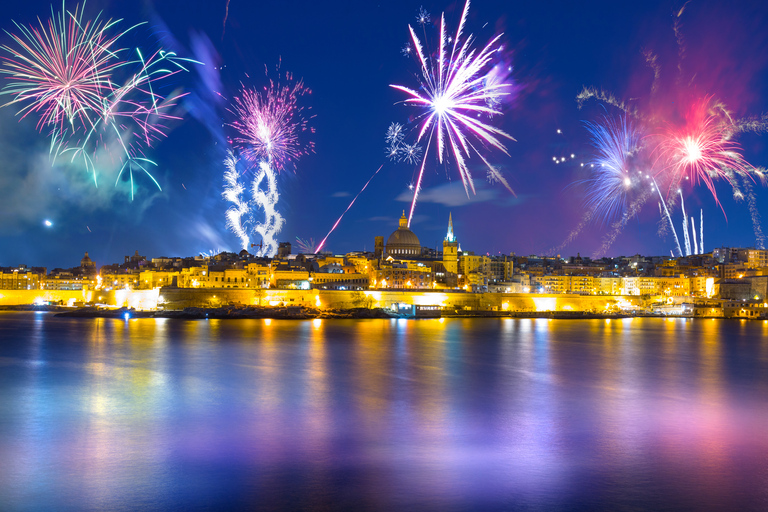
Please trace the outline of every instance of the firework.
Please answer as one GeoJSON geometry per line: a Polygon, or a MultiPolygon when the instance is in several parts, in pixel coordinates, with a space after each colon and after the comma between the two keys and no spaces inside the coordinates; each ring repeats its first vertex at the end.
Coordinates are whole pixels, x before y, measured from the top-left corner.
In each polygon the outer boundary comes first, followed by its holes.
{"type": "MultiPolygon", "coordinates": [[[[658,180],[665,193],[657,186],[662,223],[658,233],[663,236],[668,226],[674,235],[678,254],[682,255],[703,250],[703,216],[699,223],[700,237],[696,239],[695,220],[684,215],[684,248],[680,243],[666,203],[673,205],[678,199],[683,203],[687,184],[693,186],[705,185],[725,214],[716,191],[717,181],[725,181],[731,186],[735,200],[747,199],[758,247],[765,244],[752,186],[758,179],[765,184],[765,173],[744,160],[739,144],[733,139],[741,132],[768,132],[768,115],[735,119],[724,104],[713,97],[697,97],[688,90],[696,75],[683,77],[683,66],[686,50],[680,20],[685,10],[685,6],[675,13],[673,27],[678,56],[674,93],[661,95],[662,68],[657,54],[649,50],[642,51],[645,63],[653,74],[648,104],[640,106],[634,101],[623,101],[612,94],[593,87],[584,87],[576,98],[580,110],[586,101],[593,99],[622,111],[625,121],[631,119],[638,132],[646,134],[633,157],[635,169],[658,180]],[[691,237],[688,229],[694,229],[691,237]]],[[[605,251],[624,227],[628,212],[639,212],[647,195],[640,187],[640,196],[631,203],[621,191],[621,174],[615,171],[615,166],[603,163],[592,178],[587,201],[590,206],[604,208],[595,217],[604,219],[621,215],[622,220],[612,225],[613,232],[606,238],[600,251],[605,251]]],[[[627,193],[635,189],[641,174],[628,170],[627,193]]],[[[597,146],[602,158],[608,153],[599,146],[610,147],[601,140],[597,146]]],[[[586,123],[595,140],[596,124],[586,123]]],[[[579,231],[588,223],[583,220],[575,232],[579,231]]],[[[565,242],[573,240],[573,231],[565,242]]]]}
{"type": "Polygon", "coordinates": [[[244,215],[246,219],[250,212],[250,208],[247,200],[242,197],[245,191],[245,187],[240,182],[240,177],[237,167],[238,160],[231,150],[225,160],[224,188],[223,197],[233,205],[226,211],[227,228],[231,229],[241,240],[241,245],[246,251],[249,247],[250,239],[247,228],[244,224],[244,215]]]}
{"type": "MultiPolygon", "coordinates": [[[[500,49],[500,34],[478,51],[472,46],[474,39],[472,35],[462,38],[469,7],[469,0],[464,7],[456,34],[449,43],[444,13],[440,20],[438,51],[435,58],[428,56],[420,39],[409,24],[411,41],[421,69],[421,81],[417,89],[399,85],[390,86],[409,95],[404,103],[424,111],[417,116],[421,124],[416,142],[426,139],[424,154],[418,174],[409,216],[409,226],[411,221],[420,190],[425,167],[430,149],[436,150],[439,162],[443,163],[450,155],[456,163],[466,194],[475,193],[474,182],[466,161],[475,153],[487,166],[493,176],[512,192],[507,182],[494,167],[490,165],[481,152],[486,146],[493,147],[508,155],[503,139],[514,140],[510,135],[484,121],[484,117],[502,114],[496,106],[499,100],[510,93],[510,82],[488,79],[493,57],[500,49]]],[[[417,20],[424,26],[429,20],[420,14],[417,20]]]]}
{"type": "Polygon", "coordinates": [[[174,53],[158,51],[146,59],[137,48],[135,58],[128,58],[129,51],[119,47],[119,40],[138,24],[121,32],[117,30],[118,21],[102,19],[100,14],[93,20],[85,20],[83,10],[79,5],[70,11],[62,10],[58,15],[53,12],[47,23],[27,27],[17,23],[19,34],[10,34],[14,44],[1,46],[7,55],[2,57],[3,66],[0,70],[10,80],[1,92],[13,98],[2,106],[18,105],[21,120],[31,115],[37,116],[37,129],[42,132],[48,130],[51,137],[51,153],[54,158],[60,153],[73,152],[72,161],[79,157],[97,185],[98,148],[116,145],[120,152],[117,158],[122,164],[118,178],[126,171],[130,174],[132,199],[134,169],[143,171],[160,187],[147,168],[155,163],[146,158],[143,151],[164,135],[163,121],[177,118],[169,113],[180,96],[164,98],[157,93],[157,82],[180,71],[187,71],[183,63],[191,60],[178,58],[174,53]]]}
{"type": "Polygon", "coordinates": [[[416,16],[417,23],[423,26],[431,22],[431,16],[429,12],[421,6],[416,16]]]}
{"type": "Polygon", "coordinates": [[[304,134],[315,132],[309,125],[304,109],[299,103],[299,99],[310,92],[301,81],[294,81],[291,74],[286,73],[284,78],[286,85],[272,79],[262,91],[244,88],[235,99],[231,109],[236,118],[230,125],[237,132],[232,142],[237,154],[243,157],[243,163],[254,175],[250,188],[251,196],[248,201],[238,200],[240,189],[239,182],[233,182],[232,177],[237,175],[226,161],[224,197],[235,204],[227,211],[227,226],[247,245],[250,238],[248,228],[239,223],[244,216],[248,217],[254,235],[260,236],[262,240],[256,255],[273,257],[278,248],[275,236],[281,231],[284,220],[277,210],[279,195],[277,177],[281,171],[289,168],[295,171],[295,163],[300,157],[313,151],[313,141],[304,142],[304,134]],[[260,222],[252,221],[255,216],[254,208],[263,210],[264,220],[260,222]]]}
{"type": "Polygon", "coordinates": [[[392,123],[386,132],[385,141],[386,141],[385,152],[388,158],[393,161],[400,162],[406,162],[412,164],[418,163],[422,155],[422,149],[418,143],[409,144],[405,142],[405,134],[403,126],[398,123],[392,123]]]}
{"type": "Polygon", "coordinates": [[[631,168],[631,159],[639,152],[641,135],[633,123],[623,116],[617,121],[606,117],[603,124],[587,122],[585,124],[591,136],[592,143],[599,155],[592,162],[593,177],[588,181],[589,186],[587,204],[595,216],[604,220],[615,218],[626,209],[628,193],[637,186],[642,174],[631,168]]]}
{"type": "Polygon", "coordinates": [[[709,101],[705,100],[691,108],[687,117],[685,126],[681,129],[670,129],[662,136],[657,148],[660,162],[663,168],[660,172],[670,175],[670,187],[679,187],[682,181],[687,180],[693,185],[703,182],[711,192],[717,204],[720,204],[715,187],[714,179],[721,178],[731,182],[731,172],[744,175],[749,174],[749,166],[741,156],[739,145],[730,139],[729,124],[720,119],[708,106],[709,101]]]}
{"type": "Polygon", "coordinates": [[[288,167],[293,167],[298,159],[314,150],[314,141],[303,141],[303,134],[315,132],[309,125],[304,107],[298,102],[303,95],[311,93],[300,80],[294,81],[291,74],[285,73],[286,84],[282,84],[278,81],[270,80],[269,85],[261,91],[253,89],[243,89],[236,98],[231,111],[237,119],[230,125],[238,132],[233,142],[243,156],[253,162],[264,160],[279,173],[288,167]]]}

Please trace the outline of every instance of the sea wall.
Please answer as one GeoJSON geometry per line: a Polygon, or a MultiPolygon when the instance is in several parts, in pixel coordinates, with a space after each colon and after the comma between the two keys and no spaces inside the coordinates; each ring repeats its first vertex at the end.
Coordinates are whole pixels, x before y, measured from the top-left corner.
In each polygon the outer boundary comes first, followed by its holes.
{"type": "Polygon", "coordinates": [[[345,309],[368,307],[390,308],[396,304],[431,306],[462,311],[592,311],[599,312],[632,305],[642,307],[642,302],[638,297],[536,294],[490,293],[471,293],[448,291],[351,291],[329,290],[215,289],[160,288],[155,290],[69,291],[39,290],[0,290],[0,305],[21,305],[49,302],[68,304],[91,302],[142,309],[154,309],[159,306],[169,310],[178,310],[188,307],[219,307],[227,305],[293,306],[310,306],[320,308],[345,309]]]}

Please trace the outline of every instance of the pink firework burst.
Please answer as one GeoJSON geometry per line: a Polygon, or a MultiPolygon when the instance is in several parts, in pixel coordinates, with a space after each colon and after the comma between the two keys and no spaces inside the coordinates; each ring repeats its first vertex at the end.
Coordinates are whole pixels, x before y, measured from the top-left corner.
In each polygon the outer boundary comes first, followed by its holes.
{"type": "Polygon", "coordinates": [[[230,125],[238,132],[233,141],[242,155],[253,162],[265,160],[279,172],[294,165],[299,158],[314,151],[314,142],[310,140],[305,142],[304,135],[315,131],[308,124],[308,117],[299,101],[302,96],[312,93],[304,85],[302,80],[294,81],[291,74],[286,73],[285,78],[286,84],[270,80],[269,85],[261,90],[243,88],[240,95],[235,97],[232,112],[237,119],[230,125]]]}
{"type": "Polygon", "coordinates": [[[663,135],[656,149],[659,155],[658,160],[663,168],[658,172],[669,177],[671,191],[677,189],[686,179],[694,186],[701,182],[705,184],[712,194],[715,200],[719,204],[715,184],[716,179],[721,178],[733,185],[732,179],[735,174],[749,176],[750,165],[742,158],[740,145],[731,139],[730,124],[710,108],[708,99],[693,105],[689,111],[683,128],[671,128],[663,135]]]}

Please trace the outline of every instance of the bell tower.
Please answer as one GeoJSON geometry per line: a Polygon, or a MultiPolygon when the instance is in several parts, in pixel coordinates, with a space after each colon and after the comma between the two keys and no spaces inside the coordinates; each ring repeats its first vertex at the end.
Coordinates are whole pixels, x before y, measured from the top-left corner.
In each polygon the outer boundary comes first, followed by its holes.
{"type": "Polygon", "coordinates": [[[452,216],[449,212],[449,221],[447,234],[443,242],[443,265],[446,271],[454,274],[458,273],[458,243],[453,231],[452,216]]]}

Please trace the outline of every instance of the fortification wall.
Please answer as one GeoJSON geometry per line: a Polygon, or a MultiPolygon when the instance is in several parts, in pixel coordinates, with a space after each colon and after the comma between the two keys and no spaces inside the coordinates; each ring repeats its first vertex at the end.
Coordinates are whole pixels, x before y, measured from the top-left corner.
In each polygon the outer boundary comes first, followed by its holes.
{"type": "Polygon", "coordinates": [[[161,299],[167,309],[181,309],[185,307],[216,307],[228,304],[286,306],[309,306],[325,308],[342,309],[362,307],[379,307],[388,308],[397,303],[429,306],[429,305],[473,311],[604,311],[620,304],[642,306],[642,302],[638,297],[620,296],[602,296],[493,293],[471,293],[436,291],[351,291],[329,290],[247,290],[225,289],[177,289],[165,288],[160,291],[161,299]]]}
{"type": "Polygon", "coordinates": [[[26,305],[39,304],[45,302],[50,302],[67,304],[71,304],[75,302],[88,302],[91,298],[93,292],[82,290],[10,290],[0,289],[0,305],[26,305]]]}
{"type": "Polygon", "coordinates": [[[393,304],[409,304],[473,311],[600,311],[627,304],[642,306],[639,297],[623,296],[602,296],[488,293],[472,293],[437,291],[375,291],[236,289],[235,289],[162,288],[153,290],[70,291],[22,290],[0,290],[0,305],[24,305],[44,301],[61,302],[65,304],[76,302],[95,302],[112,305],[133,307],[139,309],[154,309],[157,305],[174,310],[190,307],[219,307],[231,304],[273,306],[309,306],[322,308],[345,309],[365,307],[391,308],[393,304]]]}

